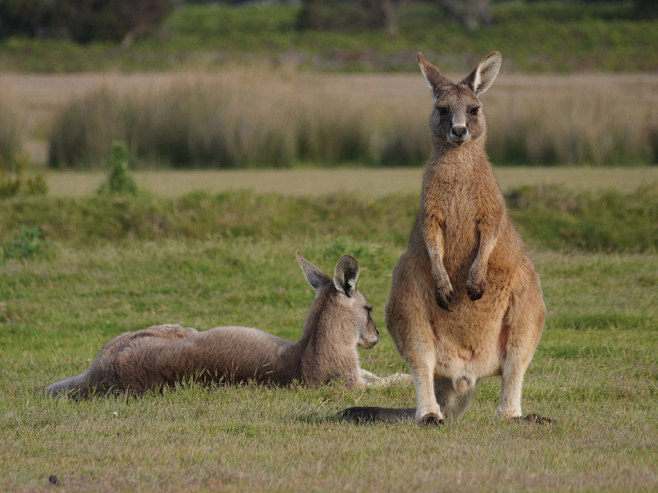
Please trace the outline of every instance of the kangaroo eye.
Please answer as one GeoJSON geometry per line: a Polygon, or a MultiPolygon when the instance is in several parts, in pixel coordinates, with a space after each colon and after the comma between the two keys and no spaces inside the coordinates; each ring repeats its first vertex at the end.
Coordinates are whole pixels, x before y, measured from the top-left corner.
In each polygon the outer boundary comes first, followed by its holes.
{"type": "Polygon", "coordinates": [[[372,312],[372,306],[366,306],[364,307],[368,313],[369,314],[373,313],[372,312]]]}
{"type": "Polygon", "coordinates": [[[475,116],[477,116],[479,112],[480,107],[474,107],[469,110],[470,115],[475,116]]]}
{"type": "Polygon", "coordinates": [[[448,115],[449,113],[449,111],[447,107],[438,107],[439,115],[443,117],[448,115]]]}

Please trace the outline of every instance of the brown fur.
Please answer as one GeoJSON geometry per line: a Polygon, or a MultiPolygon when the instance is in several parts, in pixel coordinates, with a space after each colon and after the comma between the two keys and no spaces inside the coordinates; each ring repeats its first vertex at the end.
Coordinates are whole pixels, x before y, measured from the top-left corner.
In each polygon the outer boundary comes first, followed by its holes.
{"type": "MultiPolygon", "coordinates": [[[[446,78],[419,53],[418,62],[435,99],[430,121],[433,149],[423,180],[420,208],[411,233],[407,249],[394,270],[390,296],[386,309],[386,323],[398,350],[409,366],[416,386],[417,406],[415,410],[399,410],[396,418],[414,413],[417,423],[435,423],[460,415],[469,404],[480,378],[502,375],[502,389],[496,415],[503,418],[521,418],[521,391],[524,374],[531,360],[543,329],[545,309],[538,275],[524,252],[522,242],[507,213],[504,201],[485,151],[486,124],[478,96],[490,86],[499,71],[501,58],[499,53],[493,52],[481,62],[466,79],[456,84],[446,78]]],[[[376,408],[370,408],[364,418],[377,416],[376,408]]],[[[358,413],[352,409],[346,411],[350,417],[358,413]]]]}
{"type": "Polygon", "coordinates": [[[45,392],[53,396],[69,393],[84,396],[91,393],[128,392],[139,394],[150,388],[171,385],[185,378],[199,378],[205,381],[238,382],[252,380],[265,384],[288,385],[295,381],[311,386],[323,385],[333,380],[343,380],[347,386],[351,387],[379,381],[378,377],[360,368],[357,347],[370,348],[378,342],[378,332],[370,315],[371,306],[356,286],[360,268],[354,258],[346,255],[338,261],[333,280],[297,253],[297,259],[308,281],[317,292],[305,322],[302,338],[294,343],[252,328],[235,326],[219,327],[202,332],[172,324],[156,326],[119,335],[104,346],[89,369],[84,373],[50,385],[45,392]]]}

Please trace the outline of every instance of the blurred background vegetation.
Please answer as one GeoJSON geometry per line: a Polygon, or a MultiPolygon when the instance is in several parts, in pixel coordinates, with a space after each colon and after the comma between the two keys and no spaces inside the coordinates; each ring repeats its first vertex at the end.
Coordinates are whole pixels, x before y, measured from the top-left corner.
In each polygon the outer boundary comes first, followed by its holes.
{"type": "Polygon", "coordinates": [[[421,46],[448,71],[467,69],[473,61],[494,46],[505,54],[510,69],[521,71],[563,72],[584,71],[653,71],[658,68],[657,31],[658,3],[653,0],[616,1],[576,0],[531,1],[507,0],[326,0],[215,2],[162,0],[0,0],[0,69],[49,72],[104,70],[154,70],[224,66],[229,61],[251,62],[254,58],[324,70],[415,70],[415,61],[411,55],[421,46]]]}
{"type": "Polygon", "coordinates": [[[658,4],[653,0],[616,1],[576,0],[320,0],[224,2],[161,0],[0,0],[0,71],[29,78],[0,77],[0,157],[7,164],[27,149],[35,160],[55,168],[102,168],[114,141],[124,142],[141,167],[224,168],[356,165],[361,166],[420,166],[428,154],[427,117],[430,103],[417,72],[415,53],[420,50],[445,72],[463,74],[494,48],[504,53],[503,75],[485,99],[490,122],[489,151],[496,164],[553,165],[642,165],[658,163],[658,4]],[[84,76],[65,78],[81,72],[106,74],[93,84],[84,84],[84,76]],[[138,79],[143,72],[162,76],[138,79]]]}

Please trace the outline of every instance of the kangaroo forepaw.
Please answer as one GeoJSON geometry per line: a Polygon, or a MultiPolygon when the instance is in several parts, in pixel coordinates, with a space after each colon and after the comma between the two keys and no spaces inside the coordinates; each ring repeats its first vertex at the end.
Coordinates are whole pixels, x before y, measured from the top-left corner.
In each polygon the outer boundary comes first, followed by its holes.
{"type": "Polygon", "coordinates": [[[447,289],[443,289],[437,286],[435,293],[436,301],[438,306],[448,311],[452,311],[449,306],[449,305],[454,303],[456,298],[454,290],[450,287],[447,289]]]}
{"type": "Polygon", "coordinates": [[[467,288],[467,293],[469,297],[473,302],[481,298],[484,292],[484,283],[476,283],[468,281],[466,286],[467,288]]]}

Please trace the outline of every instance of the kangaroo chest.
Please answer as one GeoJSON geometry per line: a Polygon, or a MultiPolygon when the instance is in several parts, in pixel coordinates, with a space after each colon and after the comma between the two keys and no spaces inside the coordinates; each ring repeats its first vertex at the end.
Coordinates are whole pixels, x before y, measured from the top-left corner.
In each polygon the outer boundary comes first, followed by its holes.
{"type": "MultiPolygon", "coordinates": [[[[424,206],[435,213],[440,225],[443,238],[443,247],[442,260],[449,275],[453,277],[462,278],[468,270],[477,253],[478,245],[477,220],[478,216],[478,202],[477,191],[471,184],[451,181],[446,183],[440,180],[436,184],[436,192],[429,197],[424,206]]],[[[459,282],[458,278],[452,282],[459,282]]]]}

